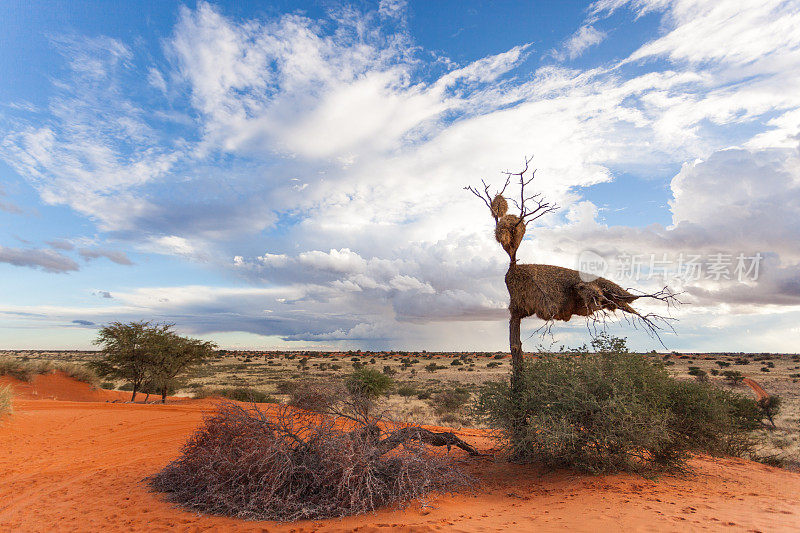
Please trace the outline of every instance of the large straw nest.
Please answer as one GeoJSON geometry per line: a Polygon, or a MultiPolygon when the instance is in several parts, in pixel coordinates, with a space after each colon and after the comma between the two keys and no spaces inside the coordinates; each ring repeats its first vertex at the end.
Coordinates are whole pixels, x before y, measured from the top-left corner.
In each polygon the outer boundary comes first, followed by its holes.
{"type": "Polygon", "coordinates": [[[555,320],[567,321],[574,315],[589,316],[600,310],[614,311],[618,310],[639,315],[628,303],[638,298],[615,283],[604,278],[598,278],[592,281],[582,281],[579,271],[558,266],[538,264],[512,264],[509,269],[505,278],[510,297],[509,309],[512,315],[522,318],[534,315],[546,321],[555,320]]]}
{"type": "Polygon", "coordinates": [[[499,219],[496,224],[495,235],[496,240],[500,243],[504,250],[511,256],[515,253],[523,239],[526,229],[524,221],[520,221],[519,216],[508,214],[499,219]]]}

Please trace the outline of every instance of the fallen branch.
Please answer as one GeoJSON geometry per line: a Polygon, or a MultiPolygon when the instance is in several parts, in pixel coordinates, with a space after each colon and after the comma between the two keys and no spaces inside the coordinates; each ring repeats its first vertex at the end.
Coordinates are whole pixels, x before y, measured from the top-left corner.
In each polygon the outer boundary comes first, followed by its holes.
{"type": "Polygon", "coordinates": [[[377,447],[381,456],[406,442],[414,440],[433,446],[447,446],[449,452],[454,445],[473,456],[483,455],[473,447],[461,439],[451,432],[435,432],[422,428],[414,426],[409,426],[394,431],[385,438],[377,443],[377,447]]]}

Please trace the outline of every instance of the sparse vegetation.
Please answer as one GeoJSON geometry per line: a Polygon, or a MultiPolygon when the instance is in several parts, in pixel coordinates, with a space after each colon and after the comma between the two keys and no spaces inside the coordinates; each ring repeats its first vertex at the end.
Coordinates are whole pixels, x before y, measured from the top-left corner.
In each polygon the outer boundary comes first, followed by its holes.
{"type": "MultiPolygon", "coordinates": [[[[472,418],[472,411],[464,408],[443,413],[432,399],[436,394],[458,388],[466,389],[475,397],[483,383],[504,378],[512,360],[498,352],[458,353],[430,352],[413,352],[398,354],[363,352],[359,358],[365,362],[375,357],[377,366],[367,366],[380,371],[385,365],[401,371],[406,361],[417,366],[394,376],[402,381],[395,389],[394,396],[378,399],[382,409],[398,420],[464,427],[483,427],[486,421],[472,418]],[[436,365],[435,373],[425,372],[423,367],[432,363],[436,365]],[[451,366],[450,362],[455,359],[465,362],[460,366],[451,366]],[[400,392],[411,395],[401,397],[400,392]]],[[[691,365],[709,372],[710,384],[718,388],[738,391],[747,398],[757,398],[750,387],[742,387],[742,380],[726,380],[723,373],[738,368],[742,379],[746,376],[757,380],[769,394],[780,396],[783,400],[782,408],[773,418],[775,428],[758,409],[764,423],[750,435],[757,443],[754,453],[745,455],[757,459],[778,456],[787,468],[797,468],[800,463],[800,439],[796,438],[800,416],[800,398],[793,380],[800,380],[800,361],[795,362],[793,356],[771,356],[765,359],[765,354],[716,354],[710,353],[690,354],[662,353],[643,355],[649,360],[665,364],[670,374],[678,379],[686,379],[691,365]],[[750,366],[739,366],[719,369],[716,360],[750,362],[750,366]],[[773,372],[760,375],[759,368],[769,362],[774,364],[773,372]],[[754,362],[757,357],[761,361],[757,367],[754,362]],[[777,445],[785,441],[783,449],[777,445]],[[715,370],[720,379],[714,379],[715,370]]],[[[250,388],[284,402],[291,402],[293,388],[306,383],[320,384],[324,388],[345,391],[344,382],[353,369],[348,359],[357,353],[256,351],[221,351],[220,356],[194,368],[174,383],[175,394],[193,396],[198,389],[227,389],[250,388]],[[309,358],[307,371],[299,372],[297,362],[305,357],[309,358]]],[[[73,365],[84,368],[101,355],[96,352],[52,351],[0,352],[0,362],[4,358],[49,372],[57,365],[73,365]]],[[[103,382],[103,387],[131,391],[132,386],[119,378],[103,382]]],[[[144,383],[138,391],[160,394],[157,388],[144,383]]],[[[324,402],[315,408],[327,413],[328,407],[324,402]]],[[[250,397],[237,397],[249,403],[250,397]]]]}
{"type": "Polygon", "coordinates": [[[197,390],[194,394],[194,398],[220,397],[242,402],[259,403],[279,403],[277,399],[262,391],[255,389],[246,387],[226,388],[206,388],[204,387],[197,390]]]}

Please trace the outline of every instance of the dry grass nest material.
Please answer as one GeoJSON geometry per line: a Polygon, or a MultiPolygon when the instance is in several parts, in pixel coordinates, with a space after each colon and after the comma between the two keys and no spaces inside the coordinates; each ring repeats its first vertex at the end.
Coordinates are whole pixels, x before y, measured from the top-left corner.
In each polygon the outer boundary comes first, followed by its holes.
{"type": "Polygon", "coordinates": [[[558,266],[539,264],[519,264],[510,266],[505,278],[507,287],[511,297],[510,308],[512,315],[521,317],[536,316],[546,321],[553,320],[569,320],[573,315],[588,316],[602,310],[614,311],[618,309],[630,313],[639,314],[628,304],[640,297],[630,293],[615,283],[604,278],[598,278],[592,281],[582,281],[579,271],[558,266]]]}
{"type": "Polygon", "coordinates": [[[678,301],[675,294],[666,288],[655,293],[633,294],[610,280],[601,277],[585,282],[580,271],[552,265],[536,264],[511,264],[505,278],[510,297],[509,309],[512,316],[523,318],[535,315],[548,323],[558,320],[567,321],[574,316],[586,317],[595,324],[604,322],[608,316],[618,310],[633,316],[635,325],[640,324],[648,331],[658,337],[658,331],[665,325],[670,328],[669,319],[657,314],[641,314],[629,304],[640,298],[653,298],[667,303],[668,307],[678,301]]]}

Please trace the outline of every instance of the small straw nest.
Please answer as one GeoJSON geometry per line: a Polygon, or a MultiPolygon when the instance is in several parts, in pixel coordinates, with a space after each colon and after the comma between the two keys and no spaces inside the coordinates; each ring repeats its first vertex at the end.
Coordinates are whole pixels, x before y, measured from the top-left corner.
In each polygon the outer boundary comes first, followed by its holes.
{"type": "Polygon", "coordinates": [[[498,219],[502,217],[507,213],[508,209],[508,204],[505,198],[501,194],[497,194],[492,201],[490,207],[492,213],[494,217],[498,219]]]}
{"type": "Polygon", "coordinates": [[[640,315],[628,304],[638,298],[610,280],[599,278],[588,282],[582,281],[579,271],[558,266],[538,264],[515,264],[510,266],[505,278],[510,297],[509,309],[512,316],[523,318],[534,315],[546,321],[557,320],[567,321],[574,315],[589,316],[601,310],[614,311],[618,309],[628,313],[640,315]]]}

